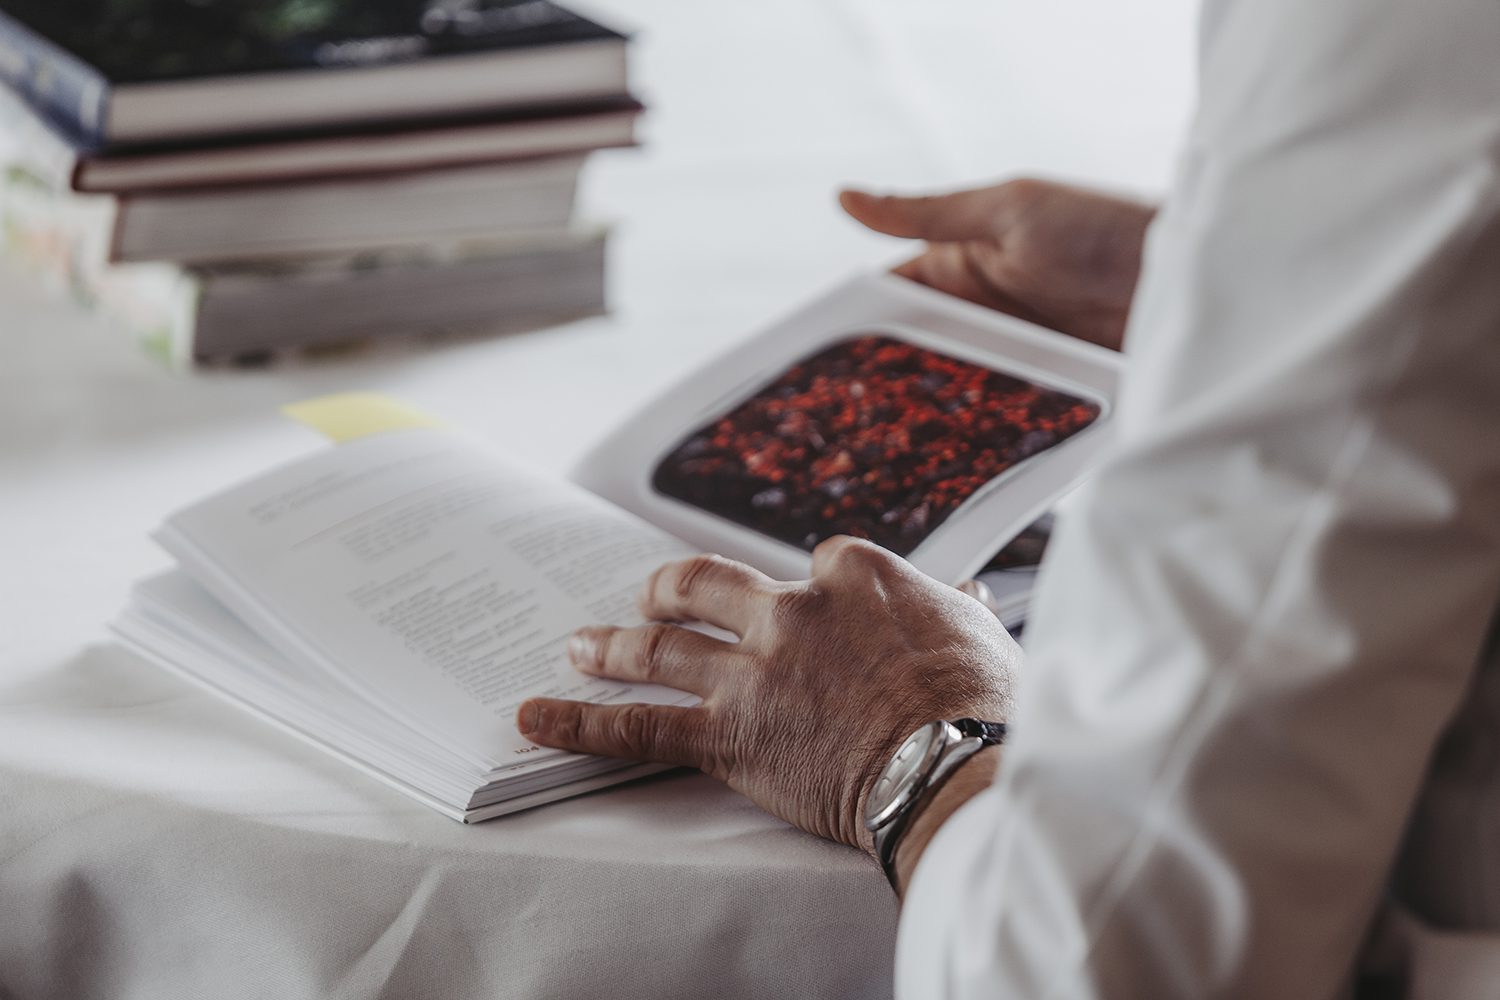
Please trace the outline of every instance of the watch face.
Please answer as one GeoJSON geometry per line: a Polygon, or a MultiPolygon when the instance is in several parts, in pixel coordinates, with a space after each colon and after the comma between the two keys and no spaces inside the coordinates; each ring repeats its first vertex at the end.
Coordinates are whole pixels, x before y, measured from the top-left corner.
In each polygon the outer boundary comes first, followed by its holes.
{"type": "Polygon", "coordinates": [[[872,790],[866,806],[866,829],[874,830],[883,825],[903,807],[918,791],[942,748],[944,730],[947,724],[941,721],[932,723],[913,733],[903,744],[889,763],[872,790]]]}

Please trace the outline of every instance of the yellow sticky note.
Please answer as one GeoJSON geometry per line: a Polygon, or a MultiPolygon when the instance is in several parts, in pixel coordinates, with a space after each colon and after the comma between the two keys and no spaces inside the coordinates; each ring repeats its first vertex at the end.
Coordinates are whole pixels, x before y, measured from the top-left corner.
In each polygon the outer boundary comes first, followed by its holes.
{"type": "Polygon", "coordinates": [[[410,428],[443,428],[449,426],[445,421],[385,395],[365,392],[353,392],[324,396],[284,406],[282,412],[293,419],[323,434],[335,442],[344,442],[377,433],[410,428]]]}

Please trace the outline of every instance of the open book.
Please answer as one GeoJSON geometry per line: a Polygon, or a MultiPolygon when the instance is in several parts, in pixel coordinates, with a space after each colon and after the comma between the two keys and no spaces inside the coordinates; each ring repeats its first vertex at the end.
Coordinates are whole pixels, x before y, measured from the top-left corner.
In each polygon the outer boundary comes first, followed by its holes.
{"type": "Polygon", "coordinates": [[[453,817],[473,822],[633,777],[648,767],[534,747],[514,728],[515,707],[532,696],[686,704],[693,698],[675,690],[585,677],[570,668],[563,647],[572,630],[593,623],[638,624],[635,594],[660,563],[705,551],[721,552],[785,580],[806,577],[811,547],[840,532],[871,538],[947,583],[969,577],[1085,472],[1105,441],[1120,366],[1116,355],[884,275],[858,278],[727,352],[624,423],[565,479],[532,470],[455,431],[432,426],[391,430],[328,446],[174,513],[156,535],[179,568],[138,584],[115,629],[129,646],[453,817]]]}

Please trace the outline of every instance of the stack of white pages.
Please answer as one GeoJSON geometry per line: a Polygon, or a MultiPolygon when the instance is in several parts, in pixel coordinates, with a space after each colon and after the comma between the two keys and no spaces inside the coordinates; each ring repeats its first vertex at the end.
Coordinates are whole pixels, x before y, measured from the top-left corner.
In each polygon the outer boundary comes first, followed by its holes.
{"type": "Polygon", "coordinates": [[[604,619],[627,623],[633,590],[658,563],[693,551],[578,488],[510,466],[459,434],[407,429],[331,447],[172,516],[157,536],[183,568],[139,583],[117,628],[126,641],[158,661],[281,724],[452,817],[476,821],[645,773],[622,762],[540,749],[521,739],[512,721],[519,701],[539,693],[593,700],[686,701],[683,693],[618,684],[559,670],[559,645],[573,629],[604,619]]]}
{"type": "Polygon", "coordinates": [[[967,579],[1086,472],[1104,447],[1120,366],[1116,355],[884,275],[858,278],[736,347],[653,402],[593,450],[567,479],[522,466],[461,433],[435,426],[408,426],[324,447],[170,515],[156,536],[178,568],[138,584],[116,628],[127,645],[454,818],[476,821],[634,777],[652,768],[536,747],[518,735],[513,718],[521,701],[540,695],[606,702],[693,703],[682,691],[587,677],[571,669],[563,650],[569,634],[586,624],[639,624],[635,595],[659,564],[707,550],[741,559],[782,580],[806,577],[812,547],[836,533],[870,538],[947,583],[967,579]]]}

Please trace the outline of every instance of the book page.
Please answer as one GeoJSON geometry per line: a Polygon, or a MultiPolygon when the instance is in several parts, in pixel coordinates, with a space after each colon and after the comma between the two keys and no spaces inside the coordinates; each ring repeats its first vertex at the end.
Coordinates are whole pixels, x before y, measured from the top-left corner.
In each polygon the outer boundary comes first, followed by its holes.
{"type": "Polygon", "coordinates": [[[800,579],[810,572],[810,553],[823,539],[842,534],[869,539],[944,582],[959,583],[981,567],[986,556],[1031,522],[1088,471],[1105,449],[1121,363],[1119,355],[889,275],[871,275],[853,280],[709,361],[622,423],[578,465],[573,478],[587,489],[696,545],[747,562],[777,579],[800,579]]]}
{"type": "Polygon", "coordinates": [[[513,716],[520,701],[539,695],[599,701],[687,702],[690,697],[669,689],[588,678],[574,670],[563,652],[569,634],[588,624],[638,625],[635,595],[654,568],[694,552],[693,548],[572,484],[514,465],[461,435],[433,429],[377,435],[331,448],[210,498],[171,517],[158,538],[198,581],[293,661],[338,675],[377,704],[485,767],[505,767],[544,753],[517,733],[513,716]]]}

